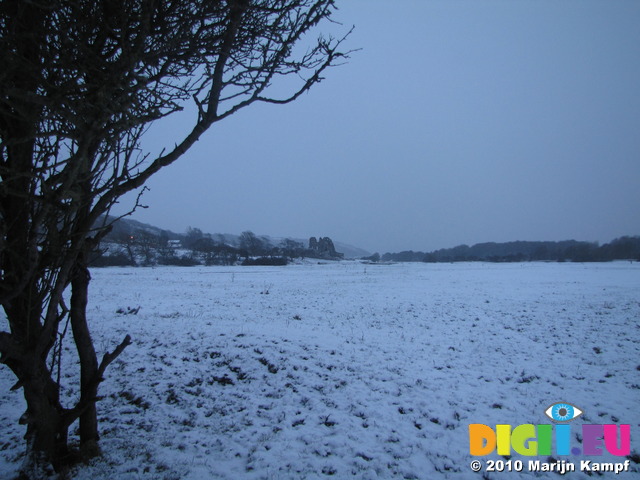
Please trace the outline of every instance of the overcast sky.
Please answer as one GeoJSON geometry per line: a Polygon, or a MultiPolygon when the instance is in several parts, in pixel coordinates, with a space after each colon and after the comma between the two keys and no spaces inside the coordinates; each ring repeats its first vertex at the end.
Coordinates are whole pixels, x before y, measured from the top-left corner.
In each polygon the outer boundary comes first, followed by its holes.
{"type": "MultiPolygon", "coordinates": [[[[620,235],[640,235],[640,0],[439,0],[341,0],[335,19],[355,28],[348,47],[363,48],[345,65],[327,72],[326,80],[296,102],[287,106],[256,105],[213,127],[186,156],[151,179],[143,199],[149,208],[135,213],[134,218],[181,233],[190,225],[211,233],[238,233],[249,229],[260,235],[297,237],[326,236],[376,252],[434,249],[488,241],[573,239],[606,242],[620,235]]],[[[154,141],[173,140],[173,129],[154,133],[154,141]]]]}

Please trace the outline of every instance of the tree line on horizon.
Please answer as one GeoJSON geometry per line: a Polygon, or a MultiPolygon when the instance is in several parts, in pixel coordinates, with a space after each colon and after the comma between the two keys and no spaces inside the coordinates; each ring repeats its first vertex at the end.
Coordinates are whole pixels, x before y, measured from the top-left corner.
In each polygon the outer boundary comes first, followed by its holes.
{"type": "MultiPolygon", "coordinates": [[[[240,236],[204,233],[201,229],[189,227],[184,234],[179,234],[129,220],[120,220],[113,223],[113,229],[105,237],[102,243],[94,250],[89,265],[93,267],[120,266],[143,266],[166,265],[176,266],[215,265],[285,265],[295,258],[326,258],[310,245],[307,249],[302,242],[289,238],[285,238],[276,244],[268,237],[255,235],[252,231],[243,231],[240,236]]],[[[336,253],[334,259],[340,258],[340,254],[336,253]]]]}
{"type": "Polygon", "coordinates": [[[618,260],[633,260],[640,261],[640,236],[624,236],[615,239],[608,243],[600,245],[596,242],[570,240],[564,241],[517,241],[501,243],[491,242],[480,243],[470,246],[464,244],[455,247],[436,250],[431,252],[411,251],[404,251],[396,253],[386,253],[381,257],[381,261],[441,263],[477,261],[500,262],[544,261],[573,262],[598,262],[618,260]]]}

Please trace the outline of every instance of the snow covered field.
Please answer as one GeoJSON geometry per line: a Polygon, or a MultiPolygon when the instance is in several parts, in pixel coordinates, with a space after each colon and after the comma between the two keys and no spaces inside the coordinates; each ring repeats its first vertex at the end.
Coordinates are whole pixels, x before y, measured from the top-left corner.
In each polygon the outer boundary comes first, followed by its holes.
{"type": "MultiPolygon", "coordinates": [[[[560,400],[574,404],[585,413],[572,423],[572,445],[580,445],[579,424],[631,423],[632,473],[621,473],[620,478],[639,478],[640,436],[640,263],[576,264],[536,263],[514,264],[420,264],[366,265],[354,262],[279,267],[115,268],[93,270],[89,314],[97,350],[111,350],[128,332],[134,341],[108,370],[99,407],[104,457],[75,471],[76,479],[233,479],[354,478],[358,479],[507,478],[557,478],[556,473],[472,473],[470,465],[468,424],[549,424],[543,410],[560,400]],[[138,314],[116,313],[139,307],[138,314]]],[[[0,478],[10,478],[17,470],[24,447],[18,419],[25,407],[20,392],[7,391],[14,381],[6,366],[0,369],[0,478]]],[[[62,366],[65,378],[79,375],[70,355],[62,366]]],[[[622,462],[625,458],[606,455],[592,460],[622,462]]],[[[72,399],[78,392],[68,387],[63,393],[72,399]]],[[[590,478],[584,473],[572,473],[569,478],[590,478]]],[[[578,463],[582,456],[563,458],[578,463]]],[[[530,460],[514,453],[513,459],[530,460]]]]}

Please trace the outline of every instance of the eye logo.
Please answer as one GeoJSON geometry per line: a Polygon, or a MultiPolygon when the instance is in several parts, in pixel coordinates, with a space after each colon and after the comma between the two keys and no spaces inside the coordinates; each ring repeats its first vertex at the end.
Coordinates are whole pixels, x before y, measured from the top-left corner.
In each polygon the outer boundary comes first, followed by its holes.
{"type": "Polygon", "coordinates": [[[583,411],[577,407],[567,403],[560,402],[553,404],[546,409],[544,413],[551,419],[557,422],[568,422],[575,419],[583,413],[583,411]]]}

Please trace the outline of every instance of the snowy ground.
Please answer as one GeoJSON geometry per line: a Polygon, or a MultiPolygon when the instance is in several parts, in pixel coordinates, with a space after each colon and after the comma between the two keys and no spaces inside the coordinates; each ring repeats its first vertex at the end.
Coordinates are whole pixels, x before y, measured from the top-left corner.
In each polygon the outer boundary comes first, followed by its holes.
{"type": "MultiPolygon", "coordinates": [[[[640,265],[635,263],[579,264],[422,264],[366,265],[351,261],[324,265],[292,265],[283,267],[115,268],[94,270],[89,311],[97,349],[110,351],[128,332],[134,341],[108,370],[99,409],[104,457],[75,471],[76,479],[225,479],[354,478],[358,479],[507,478],[557,478],[555,474],[471,473],[468,432],[469,423],[500,424],[551,423],[542,412],[558,400],[573,403],[586,413],[571,424],[577,432],[581,423],[631,423],[631,451],[640,452],[640,265]],[[136,315],[115,312],[140,307],[136,315]]],[[[7,391],[13,382],[9,369],[0,367],[0,478],[9,478],[17,471],[23,449],[23,428],[16,421],[25,408],[20,393],[7,391]]],[[[63,369],[66,380],[77,377],[77,367],[69,354],[63,369]]],[[[640,477],[640,466],[632,460],[633,473],[621,474],[622,478],[640,477]]],[[[78,395],[72,383],[63,393],[71,399],[78,395]]],[[[626,458],[604,456],[597,461],[622,461],[626,458]]],[[[586,457],[566,458],[577,463],[586,457]]],[[[588,478],[583,472],[569,477],[588,478]]]]}

